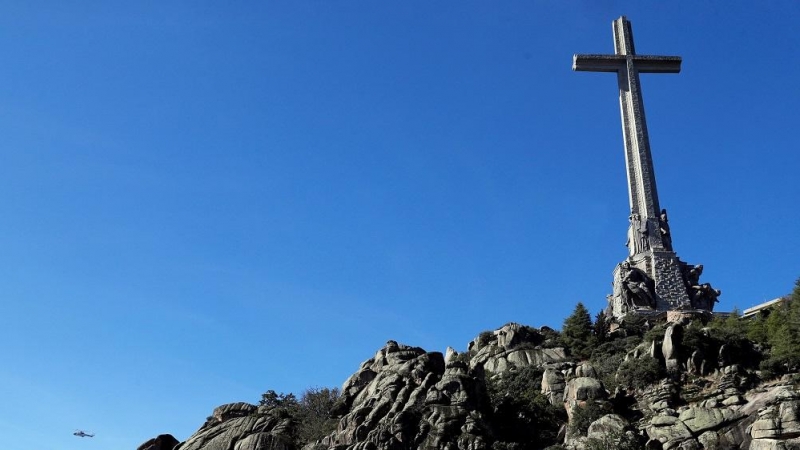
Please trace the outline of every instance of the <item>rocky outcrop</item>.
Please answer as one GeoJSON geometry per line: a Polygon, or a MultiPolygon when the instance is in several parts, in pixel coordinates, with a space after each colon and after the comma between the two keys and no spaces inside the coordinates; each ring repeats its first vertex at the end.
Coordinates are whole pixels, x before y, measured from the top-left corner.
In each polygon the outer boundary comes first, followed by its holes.
{"type": "Polygon", "coordinates": [[[800,393],[795,387],[785,386],[778,386],[770,390],[753,396],[750,400],[754,405],[746,404],[742,411],[754,410],[757,406],[756,418],[748,428],[747,431],[752,441],[750,449],[789,449],[800,448],[800,393]]]}
{"type": "MultiPolygon", "coordinates": [[[[332,412],[337,421],[334,431],[307,445],[302,450],[482,450],[515,448],[523,442],[513,437],[513,426],[501,421],[516,417],[517,410],[501,410],[490,402],[487,386],[494,386],[494,399],[498,398],[497,385],[513,391],[505,376],[528,377],[525,391],[499,392],[505,409],[519,400],[540,402],[526,420],[550,408],[559,407],[554,427],[548,428],[549,443],[557,441],[570,450],[593,448],[703,449],[800,449],[800,389],[788,379],[765,385],[753,370],[734,362],[741,360],[729,349],[709,350],[710,360],[698,350],[683,345],[681,325],[668,326],[662,339],[645,342],[625,354],[626,361],[646,358],[652,366],[651,355],[669,375],[654,383],[636,388],[619,385],[611,398],[600,379],[608,380],[602,361],[596,361],[598,366],[570,359],[545,332],[512,323],[492,332],[481,333],[463,354],[448,347],[447,356],[390,341],[346,380],[332,412]]],[[[238,402],[216,407],[201,428],[182,444],[167,434],[147,441],[137,450],[298,450],[298,422],[285,408],[238,402]]],[[[695,332],[688,342],[697,342],[699,336],[695,332]]],[[[536,426],[535,420],[529,420],[526,426],[536,426]]]]}
{"type": "Polygon", "coordinates": [[[543,374],[542,385],[542,392],[547,398],[551,405],[556,405],[563,404],[564,400],[564,392],[566,388],[566,384],[565,377],[562,371],[552,367],[548,367],[543,374]]]}
{"type": "Polygon", "coordinates": [[[513,367],[538,366],[567,361],[566,351],[560,347],[546,347],[542,345],[548,343],[545,336],[536,329],[515,323],[509,323],[495,331],[483,333],[469,344],[469,349],[473,354],[470,360],[470,368],[482,367],[487,372],[496,373],[506,371],[513,367]]]}
{"type": "Polygon", "coordinates": [[[180,443],[176,438],[169,434],[163,434],[147,441],[138,447],[137,450],[171,450],[180,443]]]}
{"type": "Polygon", "coordinates": [[[682,355],[681,343],[683,334],[683,327],[679,324],[671,324],[666,330],[662,344],[661,351],[664,359],[667,372],[674,375],[679,372],[682,355]]]}
{"type": "Polygon", "coordinates": [[[466,363],[453,359],[445,367],[444,358],[440,353],[428,353],[421,349],[405,346],[391,341],[371,359],[362,364],[360,370],[344,384],[341,402],[347,411],[341,418],[335,432],[310,447],[316,448],[391,449],[443,449],[455,446],[462,449],[481,450],[488,448],[490,441],[484,416],[488,406],[482,370],[470,368],[466,363]]]}
{"type": "Polygon", "coordinates": [[[617,439],[629,431],[633,431],[633,430],[629,422],[621,416],[614,414],[608,414],[591,423],[586,434],[588,439],[595,439],[600,441],[604,441],[611,437],[617,439]]]}
{"type": "Polygon", "coordinates": [[[214,414],[200,430],[184,442],[173,449],[176,450],[293,450],[293,435],[295,429],[293,419],[286,417],[282,417],[278,411],[266,411],[260,414],[257,407],[244,403],[239,403],[222,406],[216,409],[214,414]],[[241,415],[245,411],[250,411],[249,415],[241,415]],[[222,414],[216,416],[217,411],[222,414]]]}
{"type": "Polygon", "coordinates": [[[693,441],[693,436],[690,430],[679,418],[668,415],[659,415],[651,419],[646,429],[647,435],[652,439],[658,440],[662,444],[662,448],[666,450],[683,447],[685,448],[688,442],[693,441]]]}
{"type": "Polygon", "coordinates": [[[693,434],[698,436],[704,432],[718,429],[725,425],[740,419],[743,416],[738,411],[725,408],[715,408],[689,407],[681,412],[678,417],[689,429],[693,434]]]}

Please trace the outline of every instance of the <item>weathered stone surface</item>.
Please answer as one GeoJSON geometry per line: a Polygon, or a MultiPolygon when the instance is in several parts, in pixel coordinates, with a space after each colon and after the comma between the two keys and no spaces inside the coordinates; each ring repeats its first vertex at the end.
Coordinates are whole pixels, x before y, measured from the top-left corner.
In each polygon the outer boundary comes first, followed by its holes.
{"type": "Polygon", "coordinates": [[[621,416],[614,414],[608,414],[591,423],[587,432],[587,438],[592,438],[600,440],[605,437],[611,435],[621,436],[627,431],[630,425],[628,421],[621,416]]]}
{"type": "Polygon", "coordinates": [[[215,408],[211,416],[208,420],[213,423],[221,423],[234,418],[247,416],[254,413],[259,409],[256,406],[245,402],[237,402],[218,406],[220,407],[215,408]]]}
{"type": "Polygon", "coordinates": [[[293,425],[290,419],[284,419],[268,415],[237,417],[228,419],[223,422],[208,426],[205,426],[186,441],[177,446],[175,450],[288,450],[292,450],[292,441],[293,425]]]}
{"type": "Polygon", "coordinates": [[[678,396],[678,389],[674,382],[667,380],[663,380],[657,385],[652,385],[646,388],[642,394],[639,401],[640,409],[645,410],[649,410],[654,413],[659,413],[666,409],[672,408],[676,403],[678,396]]]}
{"type": "Polygon", "coordinates": [[[343,415],[335,432],[309,448],[322,449],[350,448],[355,450],[430,449],[486,450],[491,442],[483,412],[488,406],[482,371],[473,371],[465,363],[453,360],[444,367],[443,355],[390,342],[370,360],[362,364],[361,371],[368,371],[375,374],[367,384],[361,383],[362,377],[352,377],[343,389],[350,399],[344,401],[349,412],[343,415]]]}
{"type": "Polygon", "coordinates": [[[748,448],[751,450],[792,450],[796,449],[800,447],[794,446],[787,446],[787,443],[784,441],[776,439],[761,439],[757,440],[753,440],[748,448]]]}
{"type": "Polygon", "coordinates": [[[605,399],[607,394],[601,382],[595,378],[585,377],[577,377],[568,381],[564,395],[564,401],[572,404],[583,401],[592,400],[605,399]]]}
{"type": "Polygon", "coordinates": [[[678,418],[695,434],[699,434],[705,431],[716,429],[741,418],[741,414],[733,410],[727,409],[712,409],[697,407],[690,407],[680,413],[678,418]]]}
{"type": "Polygon", "coordinates": [[[470,359],[470,367],[474,369],[480,366],[485,370],[492,373],[498,373],[508,370],[512,367],[523,367],[531,365],[542,367],[546,365],[567,361],[566,351],[562,348],[544,348],[539,346],[546,340],[538,330],[515,323],[510,323],[492,332],[485,332],[471,342],[469,346],[471,352],[475,352],[470,359]]]}
{"type": "Polygon", "coordinates": [[[547,397],[550,404],[555,405],[563,404],[564,398],[564,392],[566,388],[566,383],[565,378],[562,372],[554,368],[547,368],[543,374],[542,385],[542,393],[547,397]]]}
{"type": "Polygon", "coordinates": [[[672,324],[666,329],[663,342],[662,343],[662,353],[665,361],[667,372],[674,374],[680,370],[680,361],[682,357],[681,344],[683,333],[683,327],[678,324],[672,324]]]}
{"type": "Polygon", "coordinates": [[[180,443],[176,438],[169,434],[163,434],[147,441],[143,444],[138,447],[137,450],[171,450],[180,443]]]}
{"type": "Polygon", "coordinates": [[[731,406],[740,405],[746,403],[746,400],[739,394],[728,397],[722,401],[722,405],[727,406],[731,406]]]}
{"type": "Polygon", "coordinates": [[[687,426],[676,417],[670,416],[656,416],[651,419],[649,424],[646,429],[649,437],[659,440],[665,450],[676,448],[683,442],[687,440],[693,439],[693,435],[687,426]]]}
{"type": "Polygon", "coordinates": [[[563,348],[549,348],[547,349],[535,349],[513,350],[501,351],[484,358],[474,357],[471,364],[473,368],[481,363],[486,371],[495,373],[509,370],[511,366],[519,367],[523,367],[531,365],[536,366],[542,366],[567,360],[566,354],[563,348]]]}
{"type": "Polygon", "coordinates": [[[662,351],[662,342],[658,340],[654,340],[649,347],[648,354],[652,357],[660,361],[664,359],[662,351]]]}
{"type": "Polygon", "coordinates": [[[594,366],[587,362],[583,362],[575,367],[574,373],[575,377],[581,377],[598,378],[598,373],[594,366]]]}
{"type": "Polygon", "coordinates": [[[720,441],[719,437],[717,433],[712,431],[708,431],[698,435],[697,439],[701,446],[705,449],[712,449],[733,448],[731,447],[721,447],[720,441]]]}
{"type": "Polygon", "coordinates": [[[592,402],[604,402],[607,397],[607,393],[600,381],[594,378],[586,377],[578,377],[568,380],[564,394],[564,406],[568,416],[568,421],[572,420],[575,408],[582,407],[592,402]]]}
{"type": "Polygon", "coordinates": [[[756,421],[751,425],[750,434],[753,439],[765,439],[778,438],[780,433],[780,423],[777,417],[770,416],[775,413],[774,408],[770,408],[769,411],[770,415],[765,416],[756,421]]]}
{"type": "Polygon", "coordinates": [[[444,358],[445,364],[446,364],[454,360],[459,354],[456,350],[449,346],[446,349],[445,356],[445,360],[444,358]]]}
{"type": "Polygon", "coordinates": [[[703,364],[704,360],[704,356],[702,352],[698,350],[692,351],[692,353],[687,362],[687,372],[697,375],[706,375],[702,372],[704,368],[703,364]]]}
{"type": "Polygon", "coordinates": [[[792,439],[800,437],[800,424],[798,414],[798,410],[800,407],[800,400],[789,399],[785,400],[759,411],[757,420],[751,425],[750,432],[751,437],[755,440],[760,439],[792,439]]]}

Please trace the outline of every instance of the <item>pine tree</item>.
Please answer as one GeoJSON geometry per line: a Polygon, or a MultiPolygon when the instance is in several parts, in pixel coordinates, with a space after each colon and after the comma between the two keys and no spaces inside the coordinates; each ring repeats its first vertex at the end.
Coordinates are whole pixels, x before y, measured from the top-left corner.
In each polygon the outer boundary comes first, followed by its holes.
{"type": "Polygon", "coordinates": [[[770,367],[784,371],[791,370],[800,366],[800,354],[797,350],[800,346],[800,279],[797,279],[792,295],[788,296],[786,304],[773,308],[766,320],[766,331],[768,342],[771,348],[770,357],[767,363],[770,367]]]}
{"type": "Polygon", "coordinates": [[[610,328],[610,324],[606,315],[602,309],[596,316],[595,321],[593,327],[593,335],[597,344],[604,343],[607,339],[607,335],[610,328]]]}
{"type": "Polygon", "coordinates": [[[571,353],[576,356],[582,358],[588,358],[594,345],[593,328],[590,314],[583,304],[579,302],[570,316],[565,319],[562,330],[562,340],[571,353]]]}

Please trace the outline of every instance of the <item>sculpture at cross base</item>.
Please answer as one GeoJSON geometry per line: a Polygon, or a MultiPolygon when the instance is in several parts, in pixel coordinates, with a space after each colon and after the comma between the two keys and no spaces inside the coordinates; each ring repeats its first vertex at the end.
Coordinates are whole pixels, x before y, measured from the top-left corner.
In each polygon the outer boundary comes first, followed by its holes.
{"type": "Polygon", "coordinates": [[[635,51],[631,23],[623,16],[613,22],[615,55],[577,54],[573,56],[573,70],[617,73],[620,102],[630,209],[627,246],[629,257],[614,270],[613,294],[609,298],[609,313],[618,319],[631,311],[661,311],[698,309],[711,311],[719,291],[698,283],[690,272],[695,267],[682,262],[674,251],[666,210],[660,208],[639,77],[639,73],[679,73],[682,59],[677,56],[638,55],[635,51]],[[636,280],[631,279],[634,273],[636,280]]]}

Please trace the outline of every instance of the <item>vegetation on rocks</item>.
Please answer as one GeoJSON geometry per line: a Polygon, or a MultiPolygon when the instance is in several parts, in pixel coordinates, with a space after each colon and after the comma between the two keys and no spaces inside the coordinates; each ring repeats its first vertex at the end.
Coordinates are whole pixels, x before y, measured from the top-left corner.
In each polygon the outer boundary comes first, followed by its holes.
{"type": "Polygon", "coordinates": [[[494,426],[496,442],[503,443],[497,447],[511,447],[521,450],[535,449],[558,443],[558,434],[561,424],[565,422],[567,416],[563,406],[551,405],[541,391],[542,369],[534,366],[527,366],[522,368],[514,367],[510,370],[487,378],[487,388],[492,408],[492,422],[494,426]]]}
{"type": "Polygon", "coordinates": [[[277,393],[273,390],[269,390],[263,394],[259,404],[260,408],[258,414],[269,414],[274,416],[290,418],[295,426],[291,433],[296,449],[315,441],[330,433],[335,429],[337,422],[332,413],[333,407],[341,394],[338,388],[315,388],[308,389],[302,393],[299,399],[293,394],[277,393]]]}

